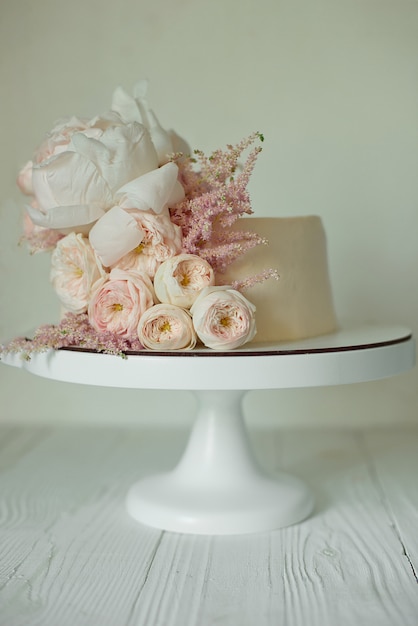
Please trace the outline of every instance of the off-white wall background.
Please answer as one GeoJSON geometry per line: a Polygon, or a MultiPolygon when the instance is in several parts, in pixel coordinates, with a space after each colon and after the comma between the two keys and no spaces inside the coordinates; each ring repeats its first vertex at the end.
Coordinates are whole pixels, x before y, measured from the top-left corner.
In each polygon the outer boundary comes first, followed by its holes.
{"type": "MultiPolygon", "coordinates": [[[[113,90],[119,83],[128,90],[141,77],[151,80],[150,100],[163,125],[174,129],[194,146],[208,151],[238,140],[256,129],[267,137],[251,185],[253,205],[258,216],[321,215],[327,232],[330,267],[338,314],[341,321],[400,323],[418,331],[418,0],[99,0],[2,0],[0,8],[0,243],[1,315],[0,336],[5,339],[58,317],[58,303],[48,281],[49,255],[29,256],[25,248],[19,246],[23,198],[15,188],[16,174],[57,118],[73,114],[91,116],[108,108],[113,90]]],[[[43,380],[12,368],[0,366],[0,420],[14,422],[163,423],[171,419],[176,404],[176,423],[191,420],[195,401],[187,392],[178,393],[91,388],[43,380]]],[[[245,406],[249,420],[285,424],[332,424],[350,425],[418,421],[417,370],[389,380],[334,388],[256,392],[248,394],[245,406]]]]}

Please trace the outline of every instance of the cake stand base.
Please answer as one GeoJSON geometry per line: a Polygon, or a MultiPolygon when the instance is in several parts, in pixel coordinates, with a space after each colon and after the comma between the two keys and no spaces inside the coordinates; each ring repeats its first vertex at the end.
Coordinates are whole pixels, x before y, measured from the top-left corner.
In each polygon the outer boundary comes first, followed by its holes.
{"type": "Polygon", "coordinates": [[[219,535],[224,534],[241,534],[273,530],[299,522],[311,513],[314,501],[310,490],[297,478],[280,473],[276,476],[270,476],[259,466],[252,453],[242,415],[242,399],[245,391],[195,391],[199,402],[197,417],[187,447],[177,467],[171,472],[148,477],[133,485],[127,494],[127,509],[131,516],[139,522],[156,528],[183,533],[219,535]]]}

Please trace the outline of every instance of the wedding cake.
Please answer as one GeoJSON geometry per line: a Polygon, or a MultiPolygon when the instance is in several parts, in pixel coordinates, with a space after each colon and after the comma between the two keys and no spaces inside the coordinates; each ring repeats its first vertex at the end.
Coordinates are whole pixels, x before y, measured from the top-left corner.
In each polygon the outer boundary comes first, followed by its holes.
{"type": "Polygon", "coordinates": [[[269,218],[248,217],[253,213],[247,188],[264,137],[256,132],[236,145],[215,151],[209,156],[198,150],[192,151],[173,131],[164,130],[147,102],[147,84],[143,81],[136,86],[132,97],[120,88],[116,89],[109,112],[90,119],[74,117],[58,122],[18,175],[18,186],[27,197],[24,236],[31,252],[51,252],[51,282],[62,305],[63,317],[56,325],[40,327],[33,338],[15,340],[9,348],[29,352],[43,349],[72,347],[122,354],[144,350],[232,350],[252,342],[276,342],[294,340],[332,332],[337,327],[328,272],[325,234],[319,217],[269,218]]]}

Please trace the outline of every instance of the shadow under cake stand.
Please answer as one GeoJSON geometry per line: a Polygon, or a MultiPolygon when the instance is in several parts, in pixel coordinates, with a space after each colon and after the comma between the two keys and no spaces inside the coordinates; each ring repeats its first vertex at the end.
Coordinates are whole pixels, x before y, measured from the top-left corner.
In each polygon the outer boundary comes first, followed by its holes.
{"type": "Polygon", "coordinates": [[[3,359],[6,364],[22,367],[34,374],[55,380],[92,385],[144,389],[189,390],[194,392],[198,400],[197,416],[186,449],[179,463],[172,471],[144,478],[130,488],[126,501],[128,511],[133,518],[146,525],[175,532],[199,534],[239,534],[272,530],[299,522],[308,516],[313,509],[314,499],[310,489],[299,479],[284,473],[269,475],[260,467],[252,453],[242,415],[242,398],[250,390],[323,386],[354,383],[389,377],[405,371],[413,366],[415,357],[414,341],[409,330],[402,327],[355,327],[308,340],[271,344],[256,344],[228,352],[220,352],[204,349],[187,352],[146,352],[129,355],[126,359],[74,349],[63,349],[34,355],[28,362],[15,355],[8,355],[3,359]]]}

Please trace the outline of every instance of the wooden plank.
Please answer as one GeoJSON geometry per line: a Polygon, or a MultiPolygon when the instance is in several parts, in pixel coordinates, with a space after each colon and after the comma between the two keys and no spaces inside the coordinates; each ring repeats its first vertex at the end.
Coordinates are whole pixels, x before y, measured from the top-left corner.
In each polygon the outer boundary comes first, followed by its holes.
{"type": "Polygon", "coordinates": [[[367,433],[364,439],[355,432],[321,430],[263,431],[251,434],[258,455],[267,468],[284,468],[309,482],[318,497],[315,515],[299,525],[270,533],[231,537],[207,537],[163,533],[137,524],[125,514],[124,497],[129,485],[143,474],[172,467],[180,455],[188,435],[183,431],[158,431],[75,428],[43,433],[42,437],[15,432],[3,446],[9,457],[0,474],[0,626],[215,626],[307,626],[372,626],[417,626],[418,594],[410,564],[403,553],[402,540],[411,549],[416,501],[411,477],[400,495],[399,486],[414,466],[416,440],[407,433],[391,440],[389,434],[367,433]],[[394,533],[394,519],[400,532],[394,533]]]}
{"type": "Polygon", "coordinates": [[[284,453],[283,464],[309,481],[317,493],[318,505],[314,517],[301,524],[277,532],[237,537],[219,537],[209,538],[165,535],[148,576],[144,592],[143,613],[138,612],[136,624],[192,625],[207,626],[214,624],[250,626],[255,625],[366,625],[377,623],[383,626],[397,624],[415,626],[418,607],[416,588],[402,557],[398,540],[391,530],[388,518],[370,474],[368,463],[355,436],[345,432],[302,432],[287,433],[281,442],[284,453]]]}
{"type": "Polygon", "coordinates": [[[418,470],[418,429],[411,427],[401,428],[385,428],[366,431],[363,436],[365,449],[369,459],[371,472],[382,501],[382,505],[388,513],[392,529],[398,538],[402,548],[403,555],[409,564],[411,575],[418,584],[418,486],[417,482],[418,470]]]}
{"type": "MultiPolygon", "coordinates": [[[[124,499],[127,488],[145,468],[152,467],[155,450],[146,433],[108,430],[76,430],[60,431],[25,456],[0,482],[3,523],[0,530],[1,560],[2,568],[0,582],[0,624],[42,625],[123,624],[127,621],[138,594],[143,585],[160,540],[161,532],[140,527],[125,514],[124,499]]],[[[175,451],[175,438],[171,438],[170,449],[175,451]]],[[[168,459],[174,453],[166,450],[168,459]]]]}
{"type": "Polygon", "coordinates": [[[400,543],[393,531],[370,465],[357,431],[349,432],[334,431],[287,432],[284,444],[284,466],[294,473],[301,472],[312,485],[318,495],[316,512],[312,519],[299,526],[285,531],[291,541],[295,530],[300,536],[295,550],[288,550],[283,568],[288,580],[287,599],[292,598],[291,615],[299,615],[298,624],[308,620],[310,624],[345,624],[416,625],[418,613],[418,595],[415,581],[410,574],[409,565],[403,557],[400,543]],[[309,442],[303,446],[300,434],[309,442]]]}

